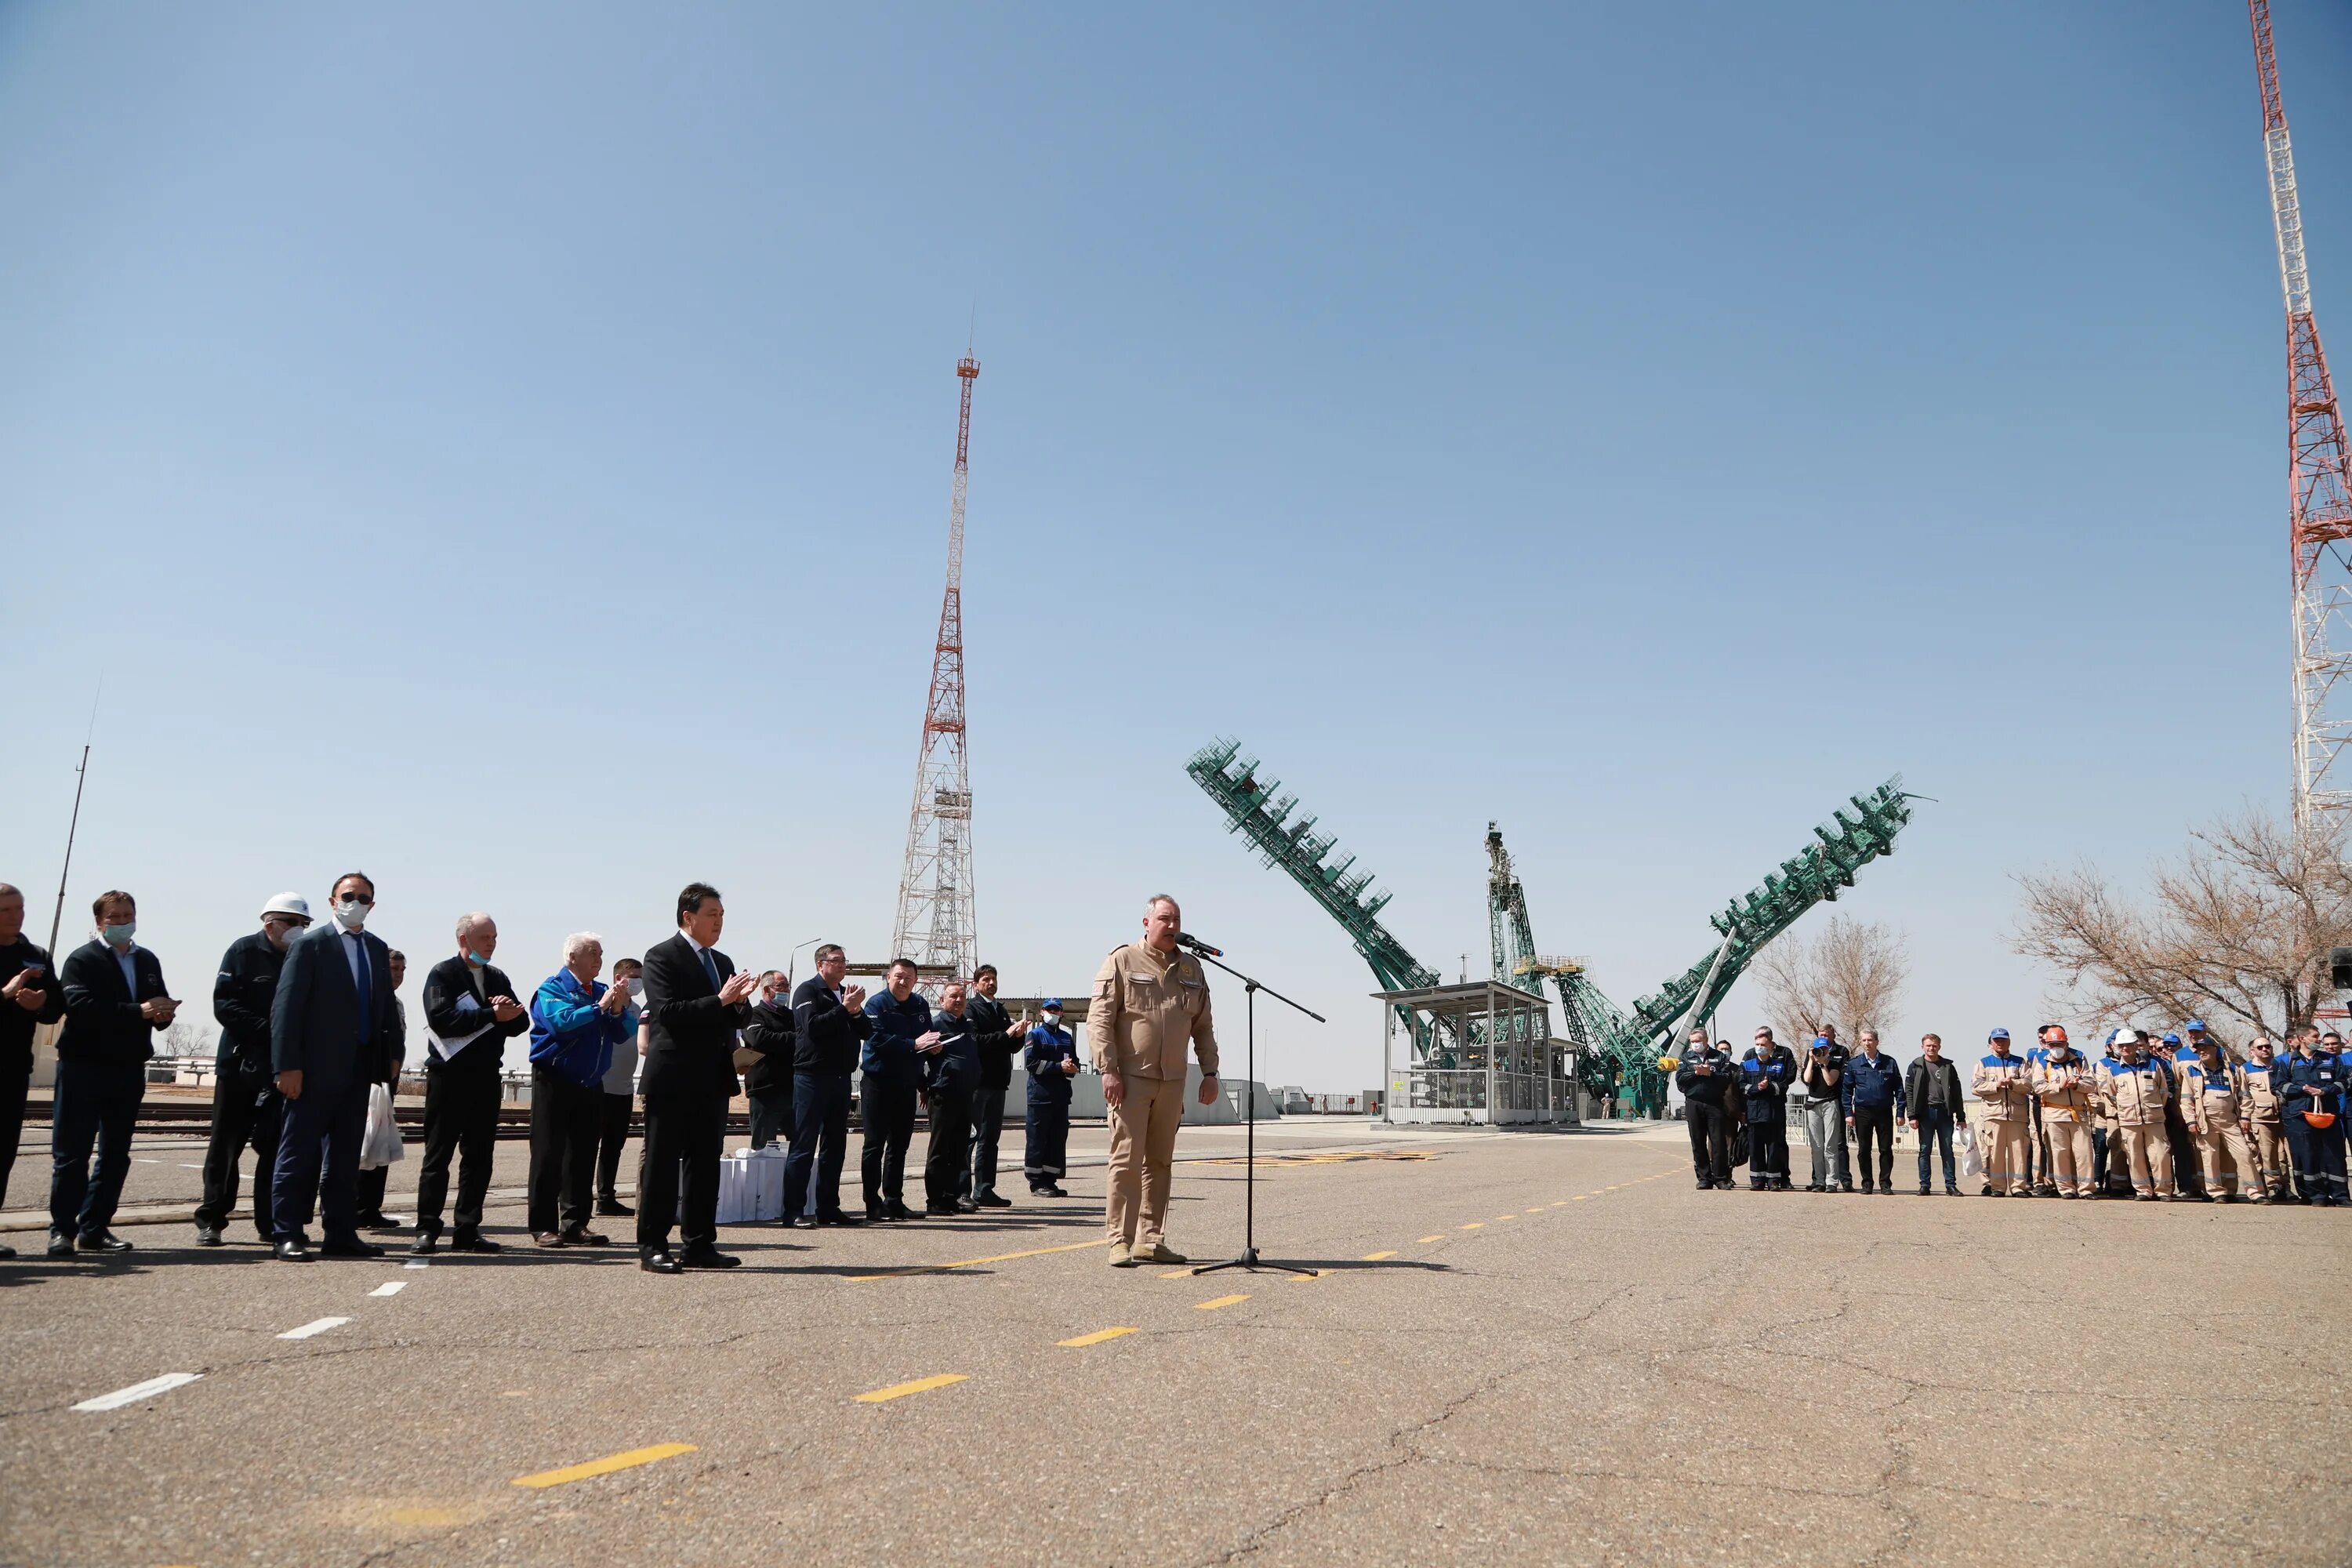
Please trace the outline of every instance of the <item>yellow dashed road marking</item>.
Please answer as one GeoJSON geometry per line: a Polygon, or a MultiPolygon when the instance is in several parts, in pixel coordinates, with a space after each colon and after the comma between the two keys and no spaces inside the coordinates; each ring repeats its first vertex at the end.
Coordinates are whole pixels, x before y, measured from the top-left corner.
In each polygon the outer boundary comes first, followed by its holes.
{"type": "Polygon", "coordinates": [[[1131,1326],[1120,1326],[1104,1329],[1089,1333],[1056,1342],[1058,1348],[1084,1348],[1138,1332],[1138,1329],[1131,1326]]]}
{"type": "Polygon", "coordinates": [[[909,1277],[987,1264],[1089,1248],[1108,1245],[1108,1237],[1091,1241],[1031,1249],[930,1265],[914,1266],[847,1278],[851,1283],[909,1277]]]}
{"type": "Polygon", "coordinates": [[[856,1402],[877,1404],[924,1392],[968,1380],[968,1374],[940,1373],[888,1386],[856,1395],[856,1402]]]}
{"type": "Polygon", "coordinates": [[[1195,1304],[1195,1310],[1208,1310],[1220,1309],[1244,1301],[1251,1298],[1246,1294],[1233,1294],[1213,1299],[1195,1304]]]}
{"type": "Polygon", "coordinates": [[[1484,1227],[1485,1222],[1468,1222],[1460,1226],[1461,1229],[1467,1230],[1484,1227]]]}
{"type": "Polygon", "coordinates": [[[633,1449],[587,1462],[517,1478],[509,1484],[519,1487],[542,1489],[597,1477],[644,1465],[697,1450],[695,1444],[667,1443],[633,1449]]]}
{"type": "Polygon", "coordinates": [[[1398,1256],[1396,1250],[1384,1250],[1364,1255],[1363,1261],[1380,1261],[1398,1256]]]}

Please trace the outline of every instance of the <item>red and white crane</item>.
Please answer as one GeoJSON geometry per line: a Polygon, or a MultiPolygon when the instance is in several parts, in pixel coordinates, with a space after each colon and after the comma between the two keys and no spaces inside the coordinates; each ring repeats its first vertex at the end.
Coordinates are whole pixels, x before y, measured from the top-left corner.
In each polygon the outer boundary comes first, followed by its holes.
{"type": "MultiPolygon", "coordinates": [[[[961,628],[961,574],[963,548],[970,416],[978,362],[968,354],[958,363],[961,401],[953,473],[946,584],[939,625],[890,956],[909,958],[924,967],[941,966],[956,977],[970,978],[978,963],[971,841],[971,798],[967,752],[964,664],[961,628]]],[[[927,978],[927,991],[940,983],[927,978]]]]}
{"type": "Polygon", "coordinates": [[[2268,0],[2248,0],[2263,110],[2265,152],[2285,304],[2289,377],[2290,534],[2293,582],[2295,820],[2298,827],[2333,830],[2352,822],[2352,767],[2338,774],[2337,764],[2352,740],[2352,454],[2314,314],[2291,142],[2280,87],[2268,0]]]}

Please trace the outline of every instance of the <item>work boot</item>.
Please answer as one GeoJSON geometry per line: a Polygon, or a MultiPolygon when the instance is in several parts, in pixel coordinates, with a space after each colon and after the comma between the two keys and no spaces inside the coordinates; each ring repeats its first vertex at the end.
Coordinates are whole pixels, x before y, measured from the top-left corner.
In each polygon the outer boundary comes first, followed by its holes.
{"type": "Polygon", "coordinates": [[[1124,1241],[1115,1240],[1109,1244],[1108,1254],[1109,1266],[1115,1268],[1133,1268],[1139,1263],[1131,1245],[1124,1241]]]}
{"type": "Polygon", "coordinates": [[[199,1223],[196,1227],[196,1244],[201,1247],[212,1247],[225,1245],[225,1238],[221,1228],[208,1224],[199,1223]]]}
{"type": "Polygon", "coordinates": [[[635,1211],[631,1207],[623,1204],[615,1197],[608,1196],[596,1199],[595,1213],[600,1216],[612,1216],[625,1217],[634,1215],[635,1211]]]}

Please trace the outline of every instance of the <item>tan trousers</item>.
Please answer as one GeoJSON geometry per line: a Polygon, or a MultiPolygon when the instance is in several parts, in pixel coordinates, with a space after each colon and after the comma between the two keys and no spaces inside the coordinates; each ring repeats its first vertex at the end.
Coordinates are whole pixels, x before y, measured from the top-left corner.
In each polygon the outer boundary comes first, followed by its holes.
{"type": "Polygon", "coordinates": [[[2281,1122],[2258,1121],[2252,1122],[2254,1131],[2253,1145],[2261,1166],[2263,1190],[2271,1196],[2284,1196],[2290,1193],[2290,1161],[2281,1122]]]}
{"type": "Polygon", "coordinates": [[[1110,1141],[1107,1183],[1107,1227],[1110,1239],[1150,1247],[1162,1244],[1174,1145],[1181,1121],[1185,1079],[1158,1079],[1125,1074],[1123,1103],[1109,1111],[1110,1141]]]}
{"type": "Polygon", "coordinates": [[[2094,1145],[2090,1125],[2045,1118],[2044,1130],[2050,1162],[2048,1169],[2050,1179],[2061,1194],[2088,1194],[2093,1191],[2094,1145]]]}
{"type": "Polygon", "coordinates": [[[2242,1176],[2249,1193],[2261,1194],[2266,1191],[2263,1172],[2254,1162],[2252,1147],[2240,1126],[2226,1123],[2213,1125],[2206,1131],[2195,1134],[2206,1192],[2212,1196],[2235,1195],[2242,1176]]]}
{"type": "Polygon", "coordinates": [[[1983,1121],[1979,1125],[1980,1156],[1985,1165],[1985,1177],[1992,1192],[1998,1194],[2027,1191],[2026,1164],[2032,1131],[2030,1123],[2021,1120],[1983,1121]]]}
{"type": "Polygon", "coordinates": [[[2171,1196],[2174,1192],[2172,1156],[2167,1130],[2162,1123],[2148,1125],[2126,1125],[2117,1130],[2128,1163],[2133,1187],[2137,1194],[2171,1196]]]}

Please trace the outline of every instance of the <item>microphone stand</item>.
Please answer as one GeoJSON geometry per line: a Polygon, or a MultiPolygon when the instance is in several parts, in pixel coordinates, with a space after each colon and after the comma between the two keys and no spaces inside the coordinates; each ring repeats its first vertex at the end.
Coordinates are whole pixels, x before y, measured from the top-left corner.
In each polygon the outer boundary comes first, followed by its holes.
{"type": "Polygon", "coordinates": [[[1262,1258],[1254,1244],[1255,1184],[1255,1098],[1257,1086],[1255,1076],[1255,997],[1261,991],[1320,1024],[1328,1021],[1322,1016],[1255,979],[1209,956],[1197,946],[1187,946],[1196,958],[1242,980],[1245,986],[1246,1046],[1245,1089],[1245,1216],[1244,1250],[1236,1258],[1194,1269],[1195,1276],[1238,1268],[1253,1272],[1270,1268],[1312,1278],[1318,1273],[1316,1269],[1262,1258]]]}

